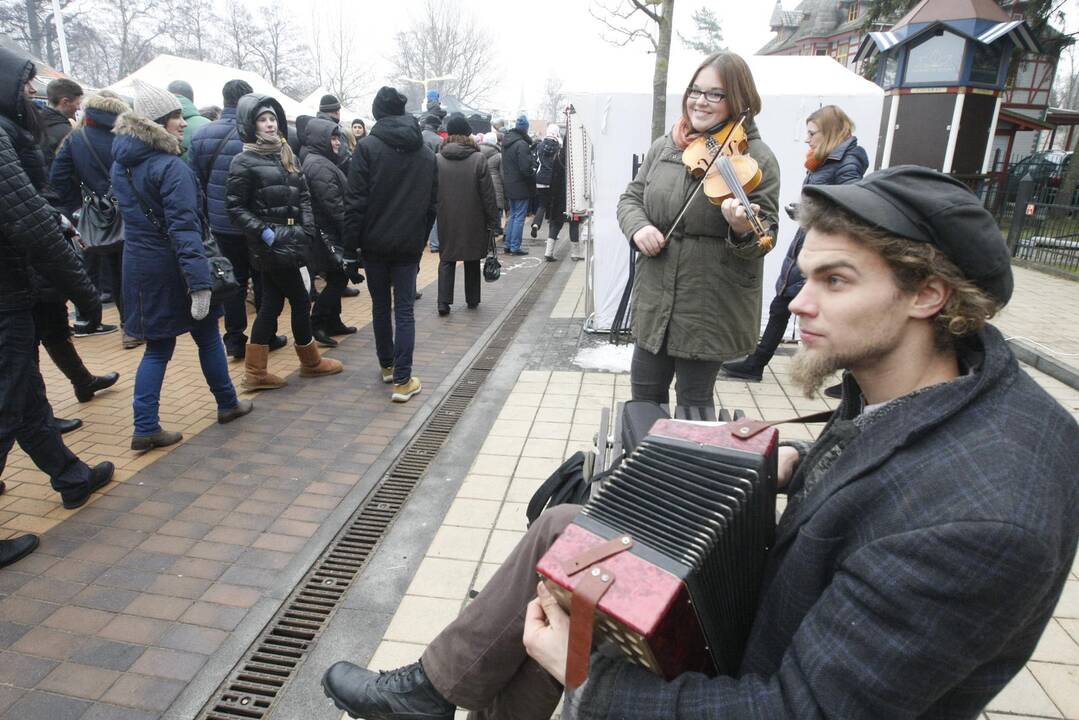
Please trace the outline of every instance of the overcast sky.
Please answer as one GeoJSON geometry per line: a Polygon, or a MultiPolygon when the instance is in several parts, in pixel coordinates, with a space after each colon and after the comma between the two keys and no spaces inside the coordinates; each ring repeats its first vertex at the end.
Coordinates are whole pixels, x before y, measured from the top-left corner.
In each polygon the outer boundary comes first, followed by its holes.
{"type": "MultiPolygon", "coordinates": [[[[538,2],[494,2],[490,0],[460,0],[462,6],[494,38],[489,60],[499,84],[490,95],[489,106],[508,115],[522,108],[531,113],[540,101],[547,77],[558,76],[566,89],[606,87],[650,93],[654,59],[647,41],[638,41],[620,49],[603,40],[604,27],[589,14],[589,0],[542,0],[538,2]]],[[[374,3],[361,0],[315,0],[315,6],[333,14],[336,3],[342,2],[347,14],[362,15],[362,22],[354,22],[359,55],[368,63],[374,84],[381,84],[390,71],[385,59],[393,51],[393,36],[422,11],[423,0],[400,0],[374,3]]],[[[721,18],[726,45],[736,52],[751,55],[773,36],[767,25],[774,5],[768,0],[741,2],[714,0],[706,4],[721,18]]],[[[691,14],[706,3],[695,0],[676,0],[675,30],[692,36],[691,14]]],[[[695,67],[697,59],[674,35],[672,68],[695,67]]],[[[671,71],[669,87],[680,87],[689,79],[678,77],[671,71]]],[[[786,6],[793,7],[798,0],[786,0],[786,6]]],[[[259,3],[249,0],[253,8],[259,3]]]]}

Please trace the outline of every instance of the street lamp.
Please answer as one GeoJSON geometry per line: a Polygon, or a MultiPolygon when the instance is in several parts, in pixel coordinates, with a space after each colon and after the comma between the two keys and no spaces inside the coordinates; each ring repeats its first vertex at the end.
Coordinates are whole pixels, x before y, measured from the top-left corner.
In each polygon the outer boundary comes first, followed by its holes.
{"type": "Polygon", "coordinates": [[[457,80],[458,76],[451,74],[426,78],[421,80],[405,76],[398,76],[398,80],[422,85],[424,90],[424,98],[426,98],[430,83],[442,81],[457,80]]]}

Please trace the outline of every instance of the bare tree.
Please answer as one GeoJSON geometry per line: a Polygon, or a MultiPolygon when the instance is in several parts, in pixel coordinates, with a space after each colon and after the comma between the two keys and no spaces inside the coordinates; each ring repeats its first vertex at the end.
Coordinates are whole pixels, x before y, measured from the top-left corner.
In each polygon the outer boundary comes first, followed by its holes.
{"type": "Polygon", "coordinates": [[[259,29],[250,11],[238,0],[228,0],[223,18],[224,44],[223,60],[225,64],[240,69],[251,69],[254,56],[254,48],[259,42],[259,29]]]}
{"type": "MultiPolygon", "coordinates": [[[[407,29],[396,34],[396,50],[390,59],[395,75],[420,81],[430,78],[448,76],[454,79],[431,82],[430,87],[455,96],[467,105],[481,103],[493,87],[495,81],[490,69],[496,66],[491,56],[494,43],[487,30],[480,26],[475,16],[462,7],[460,0],[425,0],[421,17],[413,20],[407,29]]],[[[413,82],[409,94],[415,98],[417,92],[422,96],[423,87],[413,82]]]]}
{"type": "Polygon", "coordinates": [[[296,40],[295,19],[280,3],[261,8],[258,29],[259,41],[251,46],[252,53],[258,61],[256,69],[275,86],[292,95],[305,95],[320,83],[316,75],[305,71],[306,64],[304,60],[311,55],[310,49],[296,40]]]}
{"type": "Polygon", "coordinates": [[[538,108],[538,118],[548,122],[558,123],[563,119],[562,115],[565,105],[565,96],[562,91],[563,83],[560,78],[553,76],[547,79],[540,104],[538,108]]]}
{"type": "MultiPolygon", "coordinates": [[[[0,5],[0,33],[8,36],[25,48],[32,56],[42,59],[54,67],[60,64],[52,0],[1,0],[0,5]]],[[[61,0],[60,5],[66,23],[78,19],[83,12],[72,12],[71,4],[74,0],[61,0]]]]}
{"type": "Polygon", "coordinates": [[[216,13],[214,0],[172,0],[169,10],[169,16],[173,18],[183,18],[183,22],[171,22],[167,25],[165,33],[172,45],[172,51],[178,55],[204,61],[216,59],[222,54],[214,48],[220,44],[222,18],[216,13]]]}
{"type": "Polygon", "coordinates": [[[719,20],[714,12],[709,7],[700,7],[692,13],[692,18],[696,31],[694,37],[687,38],[679,32],[679,38],[686,47],[702,54],[708,55],[725,49],[723,43],[722,29],[719,20]]]}
{"type": "Polygon", "coordinates": [[[651,46],[655,56],[653,83],[652,139],[660,137],[665,131],[666,99],[667,78],[673,25],[674,0],[596,0],[589,8],[589,13],[604,25],[607,31],[603,38],[608,42],[617,46],[625,46],[637,40],[646,40],[651,46]]]}
{"type": "Polygon", "coordinates": [[[358,98],[368,89],[368,83],[362,71],[363,63],[358,53],[351,21],[339,3],[336,12],[327,18],[324,13],[313,17],[316,29],[321,21],[328,19],[329,27],[316,30],[311,51],[316,59],[314,63],[321,84],[345,106],[358,98]]]}

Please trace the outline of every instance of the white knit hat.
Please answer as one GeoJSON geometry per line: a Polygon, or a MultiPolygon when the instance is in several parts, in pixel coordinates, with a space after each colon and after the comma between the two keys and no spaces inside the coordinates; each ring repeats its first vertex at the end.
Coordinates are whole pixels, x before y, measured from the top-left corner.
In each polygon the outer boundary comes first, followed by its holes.
{"type": "Polygon", "coordinates": [[[165,117],[174,112],[182,110],[179,100],[166,90],[157,87],[135,78],[133,82],[134,93],[133,110],[155,121],[165,117]]]}

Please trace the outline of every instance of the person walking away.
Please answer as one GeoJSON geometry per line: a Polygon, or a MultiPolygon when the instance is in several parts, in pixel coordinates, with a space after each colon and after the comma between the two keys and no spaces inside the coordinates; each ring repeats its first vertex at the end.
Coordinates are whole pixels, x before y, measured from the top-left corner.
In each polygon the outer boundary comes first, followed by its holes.
{"type": "Polygon", "coordinates": [[[240,99],[237,109],[237,127],[245,149],[231,161],[227,183],[226,204],[232,222],[245,232],[252,268],[261,274],[262,297],[245,355],[245,372],[242,385],[247,390],[272,389],[284,386],[287,381],[267,371],[268,343],[274,334],[277,319],[283,309],[285,298],[289,301],[294,345],[301,364],[300,373],[302,377],[317,377],[339,373],[344,369],[339,361],[321,357],[312,335],[309,296],[299,268],[306,263],[316,229],[308,186],[286,139],[287,128],[284,110],[276,99],[262,94],[248,94],[240,99]]]}
{"type": "Polygon", "coordinates": [[[676,380],[677,416],[714,420],[714,384],[721,362],[748,353],[758,338],[764,249],[757,243],[744,209],[736,200],[726,200],[721,208],[698,196],[690,205],[676,228],[673,224],[697,183],[681,164],[671,162],[692,140],[737,122],[744,109],[749,155],[759,163],[763,180],[748,198],[758,206],[762,225],[775,231],[780,181],[778,163],[753,122],[762,105],[749,66],[735,53],[719,52],[705,59],[690,79],[683,97],[681,115],[671,132],[653,142],[638,172],[619,200],[616,214],[624,235],[641,253],[637,260],[632,299],[632,329],[636,344],[631,365],[632,398],[668,405],[671,380],[676,380]]]}
{"type": "Polygon", "coordinates": [[[504,192],[510,213],[505,233],[505,250],[508,254],[519,255],[527,255],[528,251],[522,248],[524,223],[530,203],[535,193],[535,173],[531,153],[531,142],[528,132],[529,120],[523,113],[517,119],[514,127],[505,133],[502,144],[502,172],[504,192]]]}
{"type": "Polygon", "coordinates": [[[174,95],[180,103],[182,116],[186,123],[182,145],[182,159],[188,160],[187,154],[193,138],[198,131],[212,122],[201,114],[194,103],[193,89],[188,82],[181,80],[175,80],[168,85],[167,90],[174,95]]]}
{"type": "Polygon", "coordinates": [[[337,341],[331,336],[355,333],[357,328],[344,325],[341,319],[341,298],[348,281],[342,268],[347,178],[336,164],[337,153],[344,134],[338,125],[329,121],[317,118],[307,124],[304,141],[305,152],[302,169],[309,187],[317,235],[313,243],[308,266],[310,273],[322,273],[326,279],[326,285],[312,306],[311,321],[314,339],[323,347],[337,347],[337,341]]]}
{"type": "MultiPolygon", "coordinates": [[[[9,451],[16,442],[42,472],[49,476],[51,487],[60,494],[65,509],[81,508],[93,492],[110,482],[114,469],[112,462],[101,462],[91,469],[67,448],[55,423],[38,363],[32,307],[34,290],[30,276],[31,267],[88,314],[100,313],[100,298],[75,254],[60,231],[59,216],[34,185],[44,179],[43,161],[38,144],[42,134],[38,116],[30,98],[36,69],[31,59],[0,47],[0,68],[12,81],[0,94],[0,475],[4,469],[9,451]]],[[[38,544],[35,536],[27,535],[0,542],[0,566],[7,565],[30,553],[38,544]]]]}
{"type": "Polygon", "coordinates": [[[169,361],[173,356],[178,336],[189,333],[197,345],[201,371],[217,403],[219,423],[225,424],[252,412],[252,402],[239,400],[228,372],[227,361],[219,330],[220,306],[211,304],[212,279],[203,244],[204,228],[200,213],[199,187],[193,170],[180,158],[185,122],[179,100],[170,93],[136,79],[133,111],[121,115],[114,128],[112,182],[125,222],[124,291],[127,307],[139,309],[130,314],[128,332],[146,342],[146,348],[136,374],[133,403],[134,425],[131,448],[140,452],[180,442],[182,433],[163,429],[159,421],[160,394],[169,361]]]}
{"type": "Polygon", "coordinates": [[[500,216],[486,159],[470,135],[470,126],[462,114],[452,114],[447,123],[448,136],[437,157],[439,195],[437,217],[441,242],[438,282],[438,314],[443,317],[449,313],[454,300],[454,287],[457,262],[464,264],[465,296],[467,307],[474,310],[480,302],[481,262],[488,252],[489,240],[500,230],[500,216]]]}
{"type": "Polygon", "coordinates": [[[504,217],[506,206],[501,168],[502,156],[499,146],[496,132],[492,131],[483,135],[483,139],[479,144],[479,149],[487,161],[489,174],[495,191],[497,207],[500,213],[500,218],[504,217]]]}
{"type": "MultiPolygon", "coordinates": [[[[81,207],[83,192],[87,191],[99,197],[111,195],[112,132],[116,119],[130,108],[115,92],[104,90],[99,93],[87,96],[82,103],[83,115],[73,130],[59,146],[49,174],[49,186],[64,212],[70,217],[81,207]]],[[[97,256],[102,272],[108,273],[122,329],[125,309],[122,294],[122,246],[113,252],[97,256]]],[[[139,346],[141,342],[124,332],[120,341],[123,349],[128,350],[139,346]]],[[[63,324],[67,325],[65,308],[63,324]]]]}
{"type": "Polygon", "coordinates": [[[551,189],[555,167],[559,160],[558,156],[561,148],[558,126],[553,123],[547,126],[546,136],[538,145],[536,152],[537,158],[536,185],[536,210],[531,227],[531,237],[535,239],[543,223],[546,212],[550,218],[548,211],[551,201],[551,189]]]}
{"type": "Polygon", "coordinates": [[[51,80],[46,89],[48,103],[41,113],[44,133],[42,148],[45,157],[46,169],[50,168],[60,145],[70,132],[82,103],[84,92],[82,87],[75,81],[65,78],[51,80]]]}
{"type": "MultiPolygon", "coordinates": [[[[867,155],[854,136],[854,124],[842,109],[834,105],[827,105],[810,114],[806,121],[806,143],[809,147],[805,164],[807,172],[802,186],[852,184],[858,182],[866,172],[869,163],[867,155]]],[[[770,305],[768,322],[756,349],[750,354],[741,358],[725,362],[720,366],[725,376],[757,382],[762,379],[764,369],[772,358],[781,341],[791,315],[788,306],[804,285],[805,279],[797,264],[797,259],[805,239],[805,230],[799,228],[789,248],[776,284],[776,294],[770,305]]],[[[839,387],[825,389],[835,395],[839,387]]]]}
{"type": "MultiPolygon", "coordinates": [[[[422,134],[424,143],[437,157],[443,144],[444,140],[439,131],[443,120],[436,114],[426,114],[422,120],[422,134]]],[[[440,246],[437,222],[432,227],[428,242],[431,252],[436,253],[440,251],[440,246]]],[[[437,94],[435,102],[437,105],[437,94]]]]}
{"type": "Polygon", "coordinates": [[[358,277],[359,256],[362,252],[368,289],[372,299],[372,322],[382,382],[393,383],[392,402],[405,402],[420,392],[422,385],[412,368],[415,339],[414,303],[416,294],[416,278],[426,239],[436,218],[438,185],[435,156],[424,144],[418,122],[405,112],[406,97],[392,87],[384,86],[377,92],[372,109],[376,121],[368,137],[359,143],[349,172],[346,205],[345,243],[346,272],[355,282],[358,277]]]}
{"type": "Polygon", "coordinates": [[[564,143],[560,148],[553,166],[551,184],[547,206],[548,220],[548,236],[545,247],[545,259],[549,262],[555,261],[554,248],[563,225],[568,224],[572,250],[571,259],[576,260],[583,259],[579,249],[579,235],[580,221],[567,217],[566,182],[566,149],[564,143]]]}
{"type": "MultiPolygon", "coordinates": [[[[226,208],[226,187],[230,163],[234,157],[243,151],[243,142],[236,127],[236,106],[241,97],[253,91],[245,80],[234,79],[226,82],[222,88],[223,110],[220,118],[199,130],[192,139],[187,158],[198,178],[203,191],[206,213],[211,230],[223,254],[231,262],[240,291],[223,303],[225,332],[224,339],[227,354],[236,360],[244,360],[248,339],[247,290],[249,279],[254,286],[256,310],[260,305],[261,283],[255,281],[256,273],[252,273],[246,241],[242,230],[233,223],[226,208]]],[[[287,337],[275,333],[268,344],[270,353],[287,346],[287,337]]]]}

